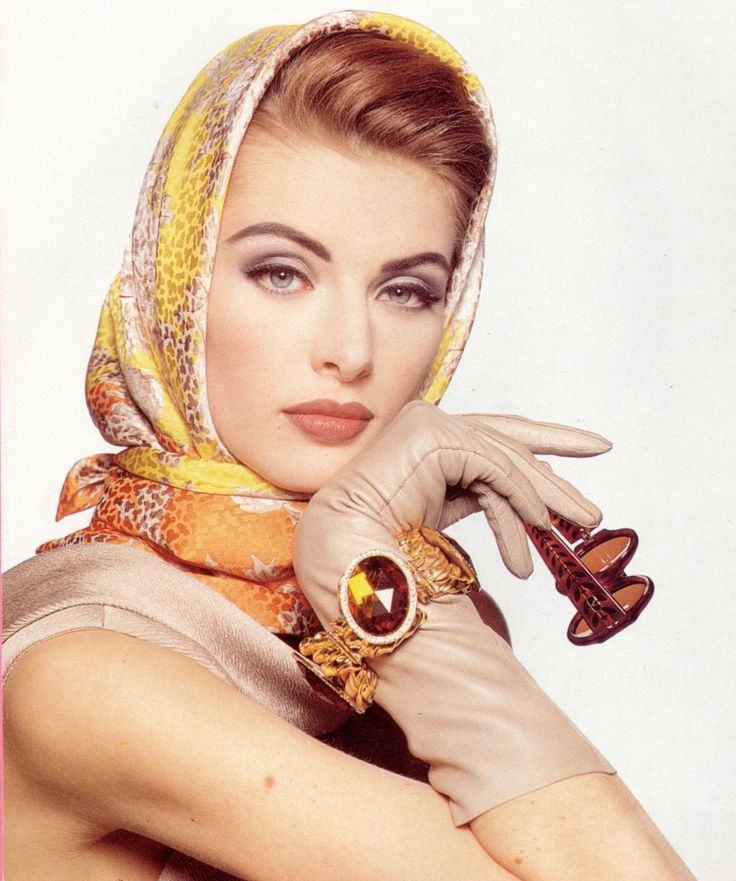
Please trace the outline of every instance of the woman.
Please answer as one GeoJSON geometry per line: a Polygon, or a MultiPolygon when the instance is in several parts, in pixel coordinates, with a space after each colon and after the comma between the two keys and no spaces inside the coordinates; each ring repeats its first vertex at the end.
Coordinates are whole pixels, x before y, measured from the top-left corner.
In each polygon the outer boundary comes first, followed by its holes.
{"type": "MultiPolygon", "coordinates": [[[[480,283],[482,226],[493,181],[494,147],[491,118],[479,84],[450,46],[420,26],[390,15],[345,12],[322,17],[301,28],[267,28],[226,49],[194,82],[163,134],[144,185],[130,247],[105,304],[86,382],[90,410],[104,437],[126,449],[77,463],[63,487],[60,514],[96,504],[91,526],[55,543],[8,577],[7,699],[8,877],[215,878],[218,871],[244,878],[483,878],[622,877],[613,835],[628,842],[630,878],[691,877],[602,758],[537,689],[465,596],[442,596],[403,646],[370,664],[380,674],[375,696],[402,725],[415,753],[428,764],[433,788],[362,763],[308,736],[337,728],[347,712],[324,703],[298,674],[287,644],[299,641],[308,662],[310,636],[333,624],[337,581],[357,553],[381,549],[408,567],[394,546],[401,528],[445,525],[482,507],[510,570],[523,577],[531,565],[519,518],[544,528],[549,508],[587,526],[598,520],[596,508],[535,460],[528,450],[590,456],[608,447],[597,435],[512,419],[451,417],[433,407],[449,381],[470,328],[480,283]]],[[[499,625],[493,609],[476,597],[480,611],[499,625]]]]}

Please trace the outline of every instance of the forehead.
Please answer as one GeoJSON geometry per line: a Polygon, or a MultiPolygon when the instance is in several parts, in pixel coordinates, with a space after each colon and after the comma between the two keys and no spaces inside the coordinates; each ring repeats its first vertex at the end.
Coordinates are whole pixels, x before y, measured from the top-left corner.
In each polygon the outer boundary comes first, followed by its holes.
{"type": "Polygon", "coordinates": [[[395,251],[414,247],[420,250],[432,249],[451,254],[454,243],[454,195],[449,185],[428,168],[393,153],[359,151],[314,137],[300,139],[280,138],[266,129],[256,126],[246,134],[235,162],[224,206],[221,236],[228,237],[247,224],[270,221],[293,226],[318,239],[339,252],[341,244],[395,251]]]}

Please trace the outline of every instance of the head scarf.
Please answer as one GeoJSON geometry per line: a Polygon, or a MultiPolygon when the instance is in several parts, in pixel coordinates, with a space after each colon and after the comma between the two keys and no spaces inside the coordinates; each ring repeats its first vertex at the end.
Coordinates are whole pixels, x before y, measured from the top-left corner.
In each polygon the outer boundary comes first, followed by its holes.
{"type": "MultiPolygon", "coordinates": [[[[304,25],[263,28],[223,49],[196,77],[166,126],[147,170],[121,271],[114,280],[104,304],[85,382],[89,412],[105,440],[125,449],[82,459],[73,466],[62,489],[57,518],[97,505],[89,527],[42,545],[38,551],[81,542],[104,541],[131,543],[153,551],[219,590],[268,628],[281,633],[305,634],[319,625],[297,586],[291,564],[291,541],[306,497],[277,488],[233,457],[219,440],[208,409],[205,375],[205,337],[207,298],[223,205],[233,164],[246,128],[275,73],[300,48],[325,33],[368,30],[410,43],[437,57],[458,72],[485,127],[495,156],[495,138],[491,111],[481,85],[457,52],[442,38],[418,23],[391,14],[351,10],[321,16],[304,25]]],[[[421,392],[427,401],[438,402],[457,366],[473,321],[480,288],[483,260],[483,227],[493,184],[494,165],[474,209],[447,296],[443,338],[421,392]]]]}

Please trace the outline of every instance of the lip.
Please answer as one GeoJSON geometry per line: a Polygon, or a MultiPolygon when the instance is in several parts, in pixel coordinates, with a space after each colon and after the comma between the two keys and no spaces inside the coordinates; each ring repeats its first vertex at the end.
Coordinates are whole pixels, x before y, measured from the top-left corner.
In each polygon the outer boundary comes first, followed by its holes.
{"type": "Polygon", "coordinates": [[[317,399],[286,408],[282,411],[292,423],[309,436],[322,441],[333,442],[347,441],[359,435],[368,425],[374,414],[358,402],[351,402],[343,404],[333,400],[317,399]]]}

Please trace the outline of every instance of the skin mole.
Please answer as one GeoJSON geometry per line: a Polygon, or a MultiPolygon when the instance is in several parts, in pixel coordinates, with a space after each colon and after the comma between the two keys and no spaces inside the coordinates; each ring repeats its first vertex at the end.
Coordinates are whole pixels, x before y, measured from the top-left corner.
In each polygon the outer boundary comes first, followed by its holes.
{"type": "Polygon", "coordinates": [[[270,774],[265,776],[264,781],[264,786],[268,789],[274,788],[275,782],[275,778],[270,774]]]}

